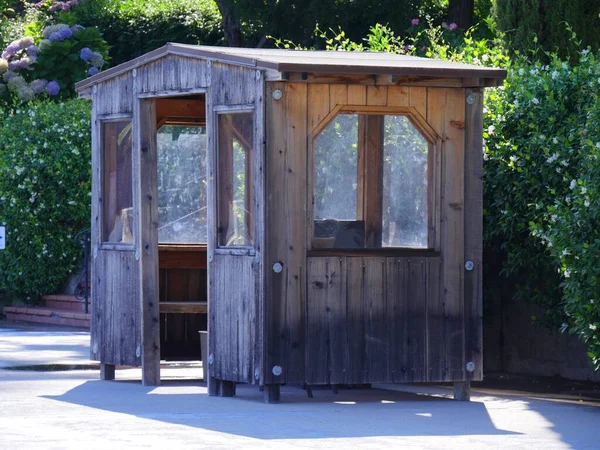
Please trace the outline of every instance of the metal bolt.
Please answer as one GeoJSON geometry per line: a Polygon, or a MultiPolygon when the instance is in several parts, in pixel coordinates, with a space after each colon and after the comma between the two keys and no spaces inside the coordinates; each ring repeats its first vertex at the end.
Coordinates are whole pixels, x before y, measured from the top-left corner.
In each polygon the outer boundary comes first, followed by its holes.
{"type": "Polygon", "coordinates": [[[256,79],[256,80],[260,80],[261,76],[261,72],[260,70],[256,70],[256,75],[255,73],[256,79]]]}
{"type": "Polygon", "coordinates": [[[281,262],[277,262],[273,264],[273,272],[279,274],[277,273],[281,273],[283,269],[283,266],[281,262]]]}
{"type": "Polygon", "coordinates": [[[135,78],[137,75],[137,70],[134,68],[132,71],[132,76],[135,78]]]}
{"type": "Polygon", "coordinates": [[[280,100],[282,98],[283,94],[281,90],[279,89],[277,89],[273,91],[272,95],[275,100],[280,100]]]}
{"type": "Polygon", "coordinates": [[[208,359],[209,364],[212,365],[214,362],[214,357],[212,353],[210,353],[208,359]]]}
{"type": "Polygon", "coordinates": [[[469,94],[466,98],[466,100],[467,104],[472,105],[475,103],[475,96],[473,94],[469,94]]]}
{"type": "Polygon", "coordinates": [[[469,372],[473,372],[475,370],[475,366],[474,362],[469,361],[466,365],[466,370],[469,372]]]}
{"type": "Polygon", "coordinates": [[[136,357],[138,357],[138,359],[141,355],[141,348],[139,345],[136,349],[136,357]]]}
{"type": "Polygon", "coordinates": [[[278,376],[280,376],[282,374],[282,370],[281,366],[275,365],[277,366],[273,366],[272,371],[273,375],[278,376]]]}
{"type": "Polygon", "coordinates": [[[260,378],[260,371],[261,370],[257,369],[256,368],[254,376],[256,380],[259,380],[260,378]]]}
{"type": "Polygon", "coordinates": [[[465,269],[468,271],[472,271],[474,268],[474,262],[470,260],[467,260],[465,263],[465,269]]]}

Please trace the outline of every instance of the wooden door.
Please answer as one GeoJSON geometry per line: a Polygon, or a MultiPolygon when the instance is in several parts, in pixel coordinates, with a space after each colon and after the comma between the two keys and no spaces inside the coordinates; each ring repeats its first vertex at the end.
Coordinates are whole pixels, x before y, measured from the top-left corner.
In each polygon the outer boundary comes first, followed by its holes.
{"type": "Polygon", "coordinates": [[[93,131],[92,250],[93,259],[91,352],[92,359],[101,361],[102,378],[113,379],[115,365],[143,366],[143,384],[159,385],[160,350],[159,340],[156,178],[155,110],[153,100],[139,100],[134,105],[133,114],[95,115],[93,131]]]}

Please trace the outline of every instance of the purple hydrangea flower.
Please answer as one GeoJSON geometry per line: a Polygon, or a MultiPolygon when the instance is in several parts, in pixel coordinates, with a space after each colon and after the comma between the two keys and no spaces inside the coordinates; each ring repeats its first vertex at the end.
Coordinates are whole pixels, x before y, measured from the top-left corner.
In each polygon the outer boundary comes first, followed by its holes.
{"type": "Polygon", "coordinates": [[[100,72],[98,68],[96,67],[91,67],[88,71],[88,75],[91,76],[98,74],[100,72]]]}
{"type": "Polygon", "coordinates": [[[33,46],[28,47],[26,51],[27,55],[31,57],[35,57],[38,56],[39,52],[39,47],[35,45],[31,45],[33,46]]]}
{"type": "Polygon", "coordinates": [[[458,28],[458,25],[455,23],[451,23],[450,25],[449,23],[448,29],[450,30],[454,30],[458,28]]]}
{"type": "Polygon", "coordinates": [[[65,28],[57,32],[61,38],[61,40],[64,40],[69,38],[72,37],[73,34],[70,28],[65,28]]]}
{"type": "Polygon", "coordinates": [[[63,2],[58,2],[54,4],[49,8],[49,12],[52,13],[56,12],[57,11],[61,10],[61,4],[59,4],[63,2]]]}
{"type": "Polygon", "coordinates": [[[47,84],[46,88],[46,92],[51,96],[55,96],[58,95],[60,91],[60,87],[58,83],[55,81],[51,81],[47,84]]]}
{"type": "Polygon", "coordinates": [[[52,42],[57,42],[62,40],[61,37],[58,32],[55,32],[50,35],[49,40],[52,42]]]}
{"type": "Polygon", "coordinates": [[[14,56],[17,52],[21,50],[20,44],[19,41],[15,41],[10,44],[9,45],[2,54],[2,59],[8,59],[14,56]]]}
{"type": "Polygon", "coordinates": [[[8,70],[13,71],[19,68],[16,61],[10,61],[8,64],[8,70]]]}
{"type": "Polygon", "coordinates": [[[72,26],[71,29],[72,33],[74,34],[85,29],[86,28],[82,26],[77,24],[77,25],[72,26]]]}
{"type": "Polygon", "coordinates": [[[414,26],[418,26],[420,21],[418,18],[415,18],[411,20],[411,25],[414,26]]]}
{"type": "Polygon", "coordinates": [[[101,68],[104,63],[104,60],[101,54],[96,52],[94,52],[90,60],[91,64],[96,67],[99,68],[101,68]]]}
{"type": "Polygon", "coordinates": [[[10,81],[13,78],[17,76],[19,76],[15,72],[9,69],[2,75],[3,81],[6,82],[10,81]]]}
{"type": "Polygon", "coordinates": [[[82,60],[87,62],[91,60],[94,54],[94,53],[90,48],[86,47],[85,47],[81,49],[80,53],[80,57],[82,60]]]}
{"type": "Polygon", "coordinates": [[[48,81],[44,79],[37,79],[33,81],[30,84],[31,89],[33,90],[35,94],[40,94],[44,92],[48,84],[48,81]]]}

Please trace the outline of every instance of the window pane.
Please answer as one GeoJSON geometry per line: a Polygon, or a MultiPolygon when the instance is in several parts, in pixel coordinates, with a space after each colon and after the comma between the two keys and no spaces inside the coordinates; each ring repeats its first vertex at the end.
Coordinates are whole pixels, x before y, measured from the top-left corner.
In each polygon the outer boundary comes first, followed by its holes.
{"type": "Polygon", "coordinates": [[[237,114],[222,114],[218,116],[218,246],[252,246],[254,239],[253,209],[252,205],[253,195],[253,113],[241,113],[237,114]]]}
{"type": "Polygon", "coordinates": [[[384,247],[427,247],[428,201],[428,144],[406,116],[391,116],[387,115],[384,120],[383,190],[382,237],[384,247]]]}
{"type": "Polygon", "coordinates": [[[364,246],[364,221],[357,220],[358,134],[358,114],[340,114],[329,124],[315,140],[314,151],[314,202],[315,226],[313,248],[355,248],[364,246]]]}
{"type": "Polygon", "coordinates": [[[134,231],[132,200],[132,137],[130,121],[120,121],[118,122],[105,122],[103,126],[104,165],[103,170],[103,241],[113,243],[133,243],[133,229],[134,231]]]}
{"type": "Polygon", "coordinates": [[[157,133],[158,165],[158,181],[159,243],[179,243],[198,244],[207,243],[206,177],[206,132],[205,127],[166,125],[160,128],[157,133]]]}

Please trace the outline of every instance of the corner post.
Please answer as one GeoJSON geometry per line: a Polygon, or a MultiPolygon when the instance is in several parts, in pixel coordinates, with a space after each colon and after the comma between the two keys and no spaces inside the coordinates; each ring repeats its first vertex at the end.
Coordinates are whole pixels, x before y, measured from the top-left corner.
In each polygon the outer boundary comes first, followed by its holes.
{"type": "Polygon", "coordinates": [[[160,331],[159,308],[158,265],[158,198],[156,127],[156,105],[154,99],[134,99],[134,142],[135,160],[138,164],[134,171],[135,187],[134,206],[137,211],[136,259],[139,259],[139,294],[141,310],[141,345],[142,383],[146,386],[160,386],[160,331]]]}

